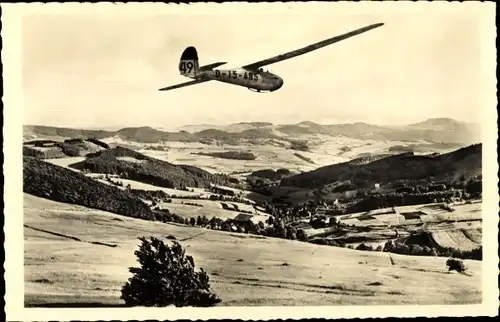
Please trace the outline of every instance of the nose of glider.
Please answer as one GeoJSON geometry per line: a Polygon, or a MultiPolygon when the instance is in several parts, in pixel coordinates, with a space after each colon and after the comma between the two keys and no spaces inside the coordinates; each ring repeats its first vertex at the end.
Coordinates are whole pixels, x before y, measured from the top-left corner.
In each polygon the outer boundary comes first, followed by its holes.
{"type": "Polygon", "coordinates": [[[280,89],[283,85],[284,82],[282,78],[278,77],[277,82],[277,88],[275,89],[280,89]]]}

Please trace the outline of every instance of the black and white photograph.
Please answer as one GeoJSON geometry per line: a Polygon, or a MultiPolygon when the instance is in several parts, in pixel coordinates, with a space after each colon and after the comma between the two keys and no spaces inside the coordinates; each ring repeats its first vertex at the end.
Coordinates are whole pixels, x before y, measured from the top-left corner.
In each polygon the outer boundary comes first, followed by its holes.
{"type": "Polygon", "coordinates": [[[472,2],[361,2],[201,3],[64,3],[2,4],[2,59],[4,67],[4,186],[7,320],[184,319],[230,318],[236,319],[439,316],[495,316],[498,312],[498,195],[495,3],[472,2]]]}

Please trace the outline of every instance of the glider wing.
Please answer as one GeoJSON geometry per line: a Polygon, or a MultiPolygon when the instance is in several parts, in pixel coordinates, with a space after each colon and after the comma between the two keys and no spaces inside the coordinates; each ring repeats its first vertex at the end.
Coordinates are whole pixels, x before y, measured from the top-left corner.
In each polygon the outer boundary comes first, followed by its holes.
{"type": "Polygon", "coordinates": [[[246,65],[241,67],[248,69],[256,69],[262,66],[269,65],[275,63],[301,55],[321,48],[343,40],[360,34],[370,30],[384,25],[383,23],[379,23],[371,25],[337,36],[333,37],[293,51],[270,58],[246,65]]]}

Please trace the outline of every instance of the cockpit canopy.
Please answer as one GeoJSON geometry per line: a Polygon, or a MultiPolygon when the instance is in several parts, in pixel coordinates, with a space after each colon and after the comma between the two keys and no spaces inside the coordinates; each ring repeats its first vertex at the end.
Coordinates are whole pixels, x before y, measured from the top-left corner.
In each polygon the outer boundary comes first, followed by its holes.
{"type": "Polygon", "coordinates": [[[269,69],[265,70],[262,68],[258,68],[259,73],[260,72],[267,73],[272,73],[269,69]]]}
{"type": "Polygon", "coordinates": [[[279,79],[281,79],[277,76],[270,70],[269,69],[265,70],[262,68],[258,68],[258,72],[266,74],[269,74],[267,75],[272,77],[272,78],[277,80],[279,79]]]}

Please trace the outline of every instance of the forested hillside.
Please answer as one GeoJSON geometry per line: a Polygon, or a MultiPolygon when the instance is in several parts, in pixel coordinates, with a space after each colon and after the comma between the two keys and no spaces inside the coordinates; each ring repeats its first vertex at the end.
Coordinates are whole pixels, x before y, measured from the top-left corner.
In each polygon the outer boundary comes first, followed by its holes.
{"type": "Polygon", "coordinates": [[[339,181],[350,181],[359,187],[371,186],[375,183],[386,184],[398,180],[435,180],[453,182],[459,179],[464,180],[481,174],[482,168],[482,159],[481,144],[476,144],[449,153],[438,155],[415,155],[411,152],[387,157],[364,164],[349,162],[334,164],[311,171],[282,179],[282,185],[304,188],[313,188],[339,181]]]}
{"type": "Polygon", "coordinates": [[[194,166],[186,165],[175,165],[171,163],[148,157],[138,152],[121,147],[117,147],[90,155],[83,161],[70,165],[72,168],[89,171],[95,173],[117,174],[125,178],[162,187],[172,188],[195,187],[209,187],[210,183],[217,184],[222,184],[226,182],[228,178],[220,175],[215,175],[194,166]]]}
{"type": "Polygon", "coordinates": [[[105,184],[89,178],[84,175],[68,169],[51,164],[36,158],[24,156],[23,159],[23,191],[33,195],[57,201],[89,207],[132,217],[150,220],[154,220],[154,215],[150,208],[145,203],[128,191],[120,189],[114,186],[105,184]]]}

